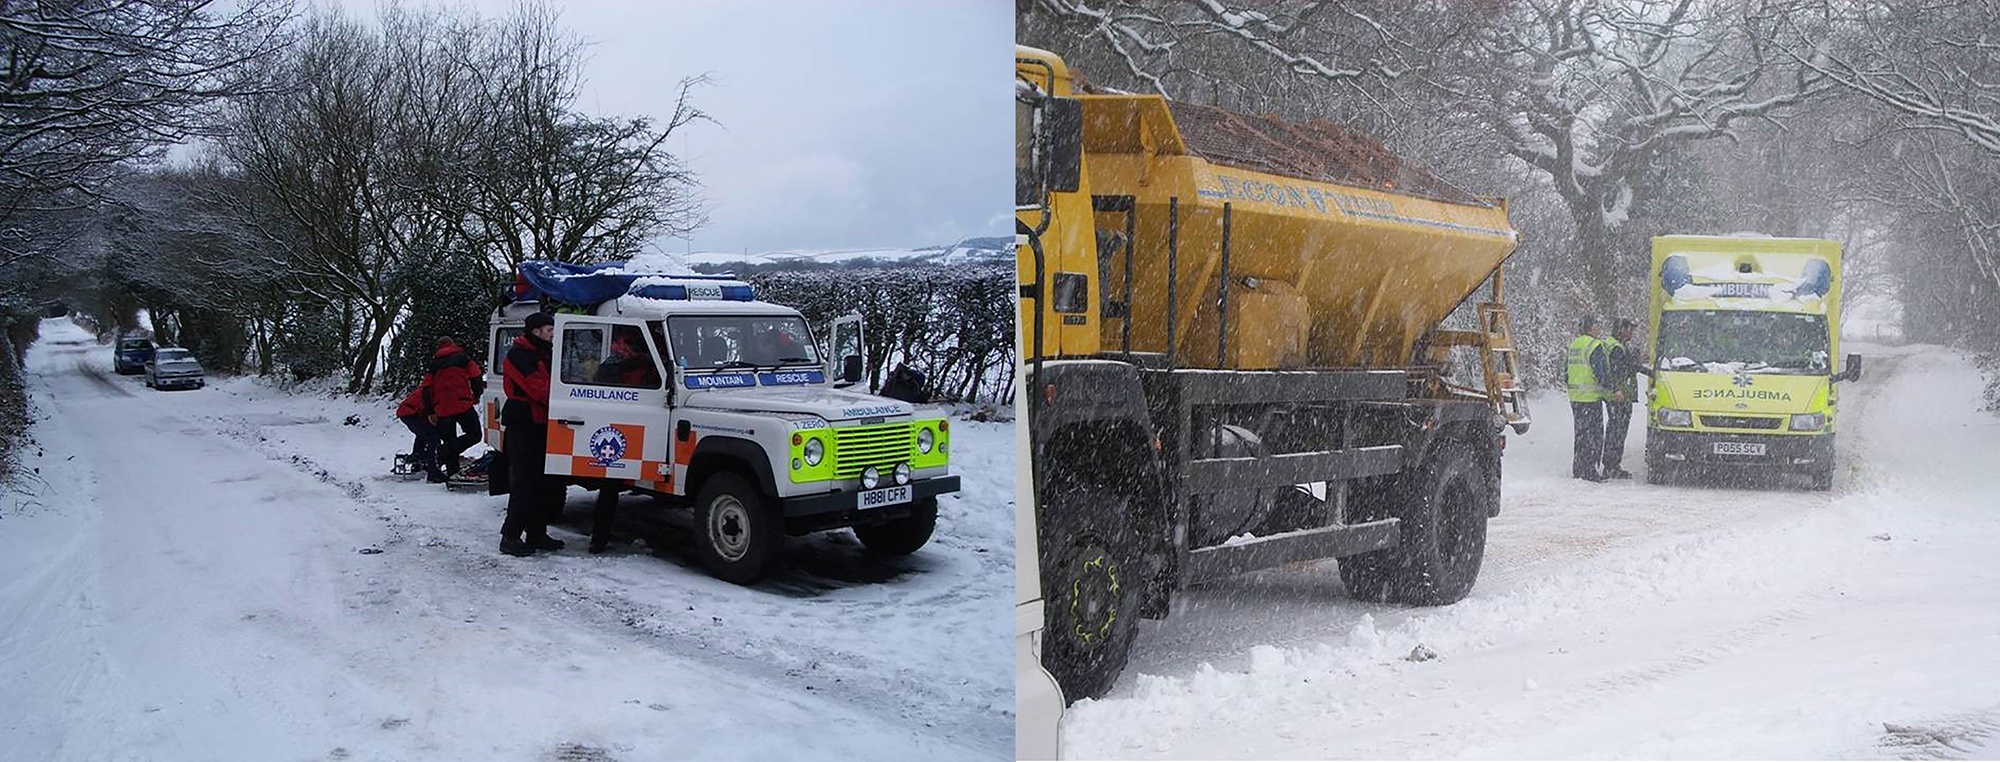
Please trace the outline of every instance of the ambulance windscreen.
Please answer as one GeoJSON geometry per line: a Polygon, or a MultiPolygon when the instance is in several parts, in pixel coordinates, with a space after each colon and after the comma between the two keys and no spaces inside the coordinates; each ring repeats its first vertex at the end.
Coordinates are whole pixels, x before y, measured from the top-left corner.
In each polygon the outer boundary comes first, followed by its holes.
{"type": "Polygon", "coordinates": [[[812,336],[804,320],[797,316],[676,316],[666,320],[673,361],[680,367],[692,371],[738,368],[774,368],[786,366],[816,366],[820,364],[812,336]]]}

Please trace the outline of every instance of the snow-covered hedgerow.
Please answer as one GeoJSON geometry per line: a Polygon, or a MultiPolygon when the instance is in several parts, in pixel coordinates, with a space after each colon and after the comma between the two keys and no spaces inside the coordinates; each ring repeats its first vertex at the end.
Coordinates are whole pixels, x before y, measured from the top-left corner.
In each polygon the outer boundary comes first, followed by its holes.
{"type": "Polygon", "coordinates": [[[1011,263],[985,263],[950,266],[930,265],[770,271],[743,276],[758,289],[760,299],[794,306],[816,326],[853,311],[864,316],[868,380],[874,389],[900,364],[923,373],[931,390],[940,400],[971,402],[1001,401],[1012,397],[1015,306],[1011,263]]]}

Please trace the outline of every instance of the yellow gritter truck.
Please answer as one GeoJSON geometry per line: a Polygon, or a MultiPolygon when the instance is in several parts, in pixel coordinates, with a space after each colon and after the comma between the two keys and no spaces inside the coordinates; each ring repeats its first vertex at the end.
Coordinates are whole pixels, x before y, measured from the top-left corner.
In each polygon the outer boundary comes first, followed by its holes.
{"type": "Polygon", "coordinates": [[[1804,473],[1816,489],[1830,489],[1834,471],[1835,414],[1839,382],[1860,378],[1861,357],[1852,354],[1838,371],[1842,244],[1831,240],[1740,235],[1722,236],[1671,235],[1652,238],[1650,329],[1655,339],[1646,449],[1649,482],[1663,484],[1676,474],[1760,468],[1804,473]]]}
{"type": "Polygon", "coordinates": [[[1470,195],[1396,159],[1373,140],[1325,123],[1297,124],[1139,95],[1084,92],[1056,54],[1020,46],[1016,54],[1018,256],[1033,503],[1044,621],[1040,658],[1069,699],[1102,695],[1122,669],[1138,617],[1164,617],[1175,591],[1250,571],[1336,557],[1347,589],[1362,599],[1432,605],[1456,602],[1471,591],[1483,556],[1486,520],[1497,512],[1504,428],[1527,429],[1498,270],[1519,243],[1503,201],[1470,195]],[[1454,331],[1440,325],[1463,304],[1468,325],[1454,331]]]}

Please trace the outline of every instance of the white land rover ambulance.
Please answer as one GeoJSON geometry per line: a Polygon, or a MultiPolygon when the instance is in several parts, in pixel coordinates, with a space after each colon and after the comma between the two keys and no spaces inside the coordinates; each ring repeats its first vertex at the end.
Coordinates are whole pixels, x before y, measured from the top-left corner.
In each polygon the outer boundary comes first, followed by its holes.
{"type": "MultiPolygon", "coordinates": [[[[741,584],[755,583],[773,569],[785,536],[850,526],[869,551],[902,556],[925,545],[935,527],[938,495],[959,490],[959,478],[948,473],[950,426],[942,411],[864,393],[859,315],[834,321],[831,357],[825,357],[802,315],[792,308],[756,300],[751,286],[730,276],[662,275],[628,271],[623,263],[581,266],[536,261],[523,263],[511,300],[492,314],[484,410],[486,443],[502,448],[500,412],[505,400],[502,362],[530,313],[551,312],[555,320],[545,474],[560,484],[643,492],[661,497],[671,505],[693,508],[697,553],[716,577],[741,584]]],[[[494,468],[491,494],[505,494],[504,469],[494,468]]]]}

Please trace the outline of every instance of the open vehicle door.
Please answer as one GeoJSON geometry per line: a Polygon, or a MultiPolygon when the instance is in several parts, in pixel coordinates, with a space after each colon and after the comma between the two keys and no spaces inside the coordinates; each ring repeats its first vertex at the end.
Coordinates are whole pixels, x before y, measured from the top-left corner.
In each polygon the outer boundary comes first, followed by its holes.
{"type": "Polygon", "coordinates": [[[863,339],[863,317],[857,312],[851,312],[832,321],[829,333],[831,350],[828,354],[828,376],[834,379],[835,387],[850,386],[863,380],[865,376],[865,345],[863,339]]]}
{"type": "Polygon", "coordinates": [[[649,489],[664,491],[667,480],[667,445],[675,422],[673,411],[667,405],[667,378],[659,361],[663,348],[640,319],[578,315],[556,315],[545,474],[624,480],[649,489]]]}

